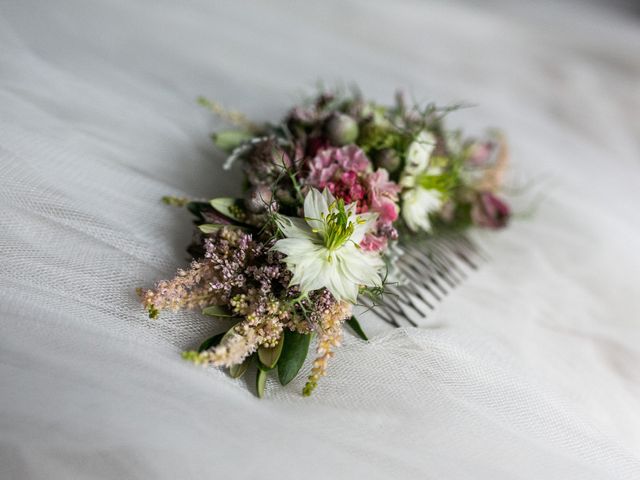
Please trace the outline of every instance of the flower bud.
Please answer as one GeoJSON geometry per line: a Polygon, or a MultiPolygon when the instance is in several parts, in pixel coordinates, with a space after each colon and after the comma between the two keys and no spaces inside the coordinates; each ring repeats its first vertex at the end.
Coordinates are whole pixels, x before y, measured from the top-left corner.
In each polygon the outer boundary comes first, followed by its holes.
{"type": "Polygon", "coordinates": [[[509,207],[506,203],[491,192],[480,192],[476,197],[475,201],[472,206],[471,215],[472,220],[477,226],[493,229],[503,228],[508,222],[511,213],[509,207]]]}
{"type": "Polygon", "coordinates": [[[284,169],[290,168],[292,163],[288,154],[282,149],[278,147],[274,146],[271,153],[272,161],[273,165],[275,165],[279,170],[284,169]]]}
{"type": "Polygon", "coordinates": [[[401,162],[400,158],[396,151],[392,149],[383,149],[376,153],[374,157],[374,160],[377,166],[386,170],[392,173],[397,170],[400,166],[401,162]]]}
{"type": "Polygon", "coordinates": [[[275,192],[275,196],[278,203],[283,205],[290,206],[295,205],[296,201],[295,197],[294,197],[289,189],[280,188],[275,192]]]}
{"type": "Polygon", "coordinates": [[[270,188],[265,185],[259,185],[250,188],[245,194],[244,202],[246,209],[253,213],[261,213],[267,210],[272,200],[272,193],[270,188]]]}
{"type": "Polygon", "coordinates": [[[331,144],[337,146],[341,146],[354,143],[358,137],[359,131],[357,122],[351,117],[345,114],[339,113],[335,113],[326,121],[325,128],[325,132],[331,144]]]}

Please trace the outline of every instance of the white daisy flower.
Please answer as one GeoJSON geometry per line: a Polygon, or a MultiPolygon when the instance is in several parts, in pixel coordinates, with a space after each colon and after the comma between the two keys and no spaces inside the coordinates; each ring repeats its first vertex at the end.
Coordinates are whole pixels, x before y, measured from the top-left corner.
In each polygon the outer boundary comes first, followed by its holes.
{"type": "Polygon", "coordinates": [[[385,264],[379,254],[361,250],[359,245],[364,237],[375,225],[377,215],[372,213],[356,214],[356,203],[346,206],[342,200],[336,200],[327,189],[322,193],[312,188],[304,200],[304,219],[277,215],[277,222],[285,238],[278,240],[273,248],[285,254],[284,261],[293,274],[291,285],[299,285],[302,294],[326,287],[337,300],[345,300],[356,303],[360,286],[374,287],[382,285],[381,272],[385,264]]]}

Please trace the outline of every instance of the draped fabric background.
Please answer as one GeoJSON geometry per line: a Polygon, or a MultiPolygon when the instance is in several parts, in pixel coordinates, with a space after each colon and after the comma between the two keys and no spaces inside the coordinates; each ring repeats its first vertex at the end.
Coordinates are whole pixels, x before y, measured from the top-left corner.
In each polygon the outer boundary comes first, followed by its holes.
{"type": "Polygon", "coordinates": [[[506,2],[332,1],[313,2],[153,1],[1,1],[0,10],[0,478],[219,478],[640,479],[640,191],[640,29],[638,20],[585,3],[506,2]],[[222,327],[195,314],[164,315],[151,322],[138,305],[134,289],[168,276],[187,261],[183,250],[190,237],[189,215],[159,203],[164,194],[204,197],[234,193],[238,173],[224,173],[207,135],[220,124],[193,101],[201,93],[258,119],[275,119],[318,80],[358,82],[365,93],[378,100],[391,99],[396,86],[404,87],[416,100],[469,101],[477,106],[451,115],[450,124],[478,134],[488,126],[501,126],[510,138],[513,160],[512,186],[531,180],[544,199],[538,204],[531,192],[512,199],[522,215],[537,203],[535,214],[515,221],[507,231],[475,235],[493,259],[459,287],[419,329],[380,330],[368,344],[348,335],[313,397],[301,398],[302,377],[283,389],[271,383],[266,399],[257,400],[242,380],[231,380],[223,371],[198,369],[180,359],[179,352],[222,327]]]}

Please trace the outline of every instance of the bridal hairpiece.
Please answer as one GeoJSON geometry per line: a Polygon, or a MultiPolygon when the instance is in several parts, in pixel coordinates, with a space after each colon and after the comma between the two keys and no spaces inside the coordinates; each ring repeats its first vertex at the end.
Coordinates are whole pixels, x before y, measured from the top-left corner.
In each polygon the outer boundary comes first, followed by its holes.
{"type": "Polygon", "coordinates": [[[401,94],[390,107],[366,100],[359,94],[326,92],[294,108],[277,124],[257,125],[209,100],[200,100],[234,128],[213,134],[214,143],[227,154],[225,170],[239,164],[244,172],[243,195],[238,198],[214,198],[208,201],[164,197],[166,203],[186,207],[194,216],[197,229],[189,251],[195,260],[172,279],[158,282],[152,289],[139,290],[143,305],[153,319],[163,310],[196,309],[209,316],[229,319],[229,329],[203,341],[197,350],[184,352],[184,358],[201,365],[228,367],[231,377],[238,378],[255,362],[257,394],[263,397],[267,375],[276,374],[283,386],[292,381],[303,367],[312,341],[316,353],[302,393],[307,396],[316,388],[342,338],[345,323],[365,341],[365,331],[353,314],[354,305],[366,305],[391,325],[413,324],[466,275],[464,266],[474,268],[483,255],[462,232],[471,227],[498,229],[507,225],[511,210],[498,193],[509,156],[501,136],[495,132],[482,139],[465,138],[460,131],[445,129],[444,118],[453,108],[409,105],[401,94]]]}

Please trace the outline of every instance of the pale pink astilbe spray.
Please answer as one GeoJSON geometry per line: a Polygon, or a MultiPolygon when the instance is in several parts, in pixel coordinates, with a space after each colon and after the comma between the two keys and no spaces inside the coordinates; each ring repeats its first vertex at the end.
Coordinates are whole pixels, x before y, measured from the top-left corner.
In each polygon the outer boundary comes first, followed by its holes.
{"type": "Polygon", "coordinates": [[[271,251],[270,245],[253,239],[252,236],[232,227],[225,227],[204,241],[204,258],[191,264],[191,268],[182,271],[172,280],[159,282],[154,289],[141,292],[143,302],[153,318],[163,309],[198,309],[212,305],[227,307],[233,314],[246,319],[235,328],[236,334],[227,338],[223,345],[199,358],[198,362],[225,365],[237,363],[252,353],[260,344],[274,345],[282,333],[283,323],[289,319],[282,303],[277,301],[277,296],[285,294],[291,277],[281,260],[281,254],[271,251]]]}
{"type": "Polygon", "coordinates": [[[350,304],[346,302],[334,302],[331,306],[322,311],[320,317],[320,321],[316,328],[318,336],[318,341],[316,352],[318,356],[314,361],[311,373],[302,393],[306,396],[310,395],[316,387],[320,378],[326,375],[328,363],[334,354],[333,349],[340,346],[342,338],[344,321],[350,317],[352,308],[350,304]]]}
{"type": "Polygon", "coordinates": [[[271,295],[263,295],[258,290],[252,289],[246,294],[238,294],[231,300],[232,314],[245,317],[243,321],[233,327],[232,333],[224,338],[221,344],[211,349],[189,356],[197,364],[210,364],[229,367],[241,363],[261,346],[270,347],[275,347],[282,335],[283,331],[291,316],[290,310],[285,303],[276,299],[271,295]]]}
{"type": "Polygon", "coordinates": [[[220,344],[202,352],[185,352],[184,357],[198,364],[230,367],[241,363],[261,346],[274,347],[282,337],[285,328],[305,334],[318,331],[318,354],[306,389],[310,392],[325,373],[328,360],[333,355],[332,349],[339,345],[342,333],[342,322],[350,315],[351,307],[348,303],[337,302],[328,290],[323,289],[312,292],[305,299],[297,299],[299,292],[295,287],[290,287],[291,273],[282,261],[282,254],[271,250],[271,244],[254,240],[252,236],[232,227],[225,227],[204,241],[204,258],[193,263],[189,269],[182,271],[172,280],[159,282],[154,289],[142,292],[143,303],[154,316],[162,309],[201,308],[212,304],[227,308],[231,315],[242,319],[224,338],[220,344]]]}
{"type": "Polygon", "coordinates": [[[216,272],[212,265],[208,262],[198,261],[193,261],[187,270],[179,269],[175,278],[158,282],[153,289],[139,291],[143,304],[149,312],[151,318],[155,318],[163,310],[176,311],[180,309],[198,309],[216,303],[216,292],[212,291],[209,282],[214,279],[216,272]]]}
{"type": "Polygon", "coordinates": [[[312,292],[308,298],[299,303],[305,310],[304,316],[288,299],[277,299],[270,293],[262,293],[253,288],[248,293],[235,296],[230,303],[233,313],[245,319],[233,328],[233,335],[229,335],[219,346],[200,353],[191,352],[186,355],[197,364],[221,366],[227,367],[241,363],[261,346],[274,347],[280,339],[285,328],[299,333],[308,334],[314,330],[318,332],[323,348],[318,352],[321,357],[314,373],[316,381],[325,373],[327,361],[332,354],[329,350],[332,346],[338,346],[341,334],[332,327],[331,320],[345,319],[351,314],[350,306],[345,303],[338,303],[327,289],[323,289],[312,292]]]}
{"type": "Polygon", "coordinates": [[[225,336],[224,341],[219,345],[203,352],[196,352],[194,351],[184,352],[183,357],[194,362],[195,364],[204,366],[209,365],[229,367],[240,364],[250,355],[257,350],[259,343],[258,336],[253,328],[246,326],[240,330],[238,328],[241,324],[237,325],[230,334],[225,336]]]}
{"type": "Polygon", "coordinates": [[[236,229],[230,228],[222,228],[214,239],[206,239],[205,244],[205,254],[203,259],[192,262],[189,268],[185,270],[179,270],[175,278],[158,282],[153,289],[140,291],[143,305],[147,308],[152,318],[156,317],[161,310],[198,309],[211,305],[222,305],[228,302],[232,289],[242,287],[244,280],[242,273],[246,267],[248,248],[251,238],[236,229]]]}

